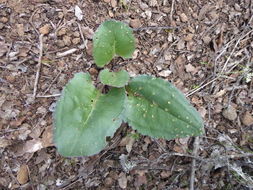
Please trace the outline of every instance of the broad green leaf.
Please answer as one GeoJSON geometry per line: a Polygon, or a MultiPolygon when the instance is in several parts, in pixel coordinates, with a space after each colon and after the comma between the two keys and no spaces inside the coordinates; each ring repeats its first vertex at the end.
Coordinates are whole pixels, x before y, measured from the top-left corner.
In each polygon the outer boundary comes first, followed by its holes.
{"type": "Polygon", "coordinates": [[[143,75],[135,78],[131,80],[126,88],[128,92],[128,99],[126,111],[125,115],[126,119],[130,126],[131,126],[142,134],[147,135],[154,137],[168,139],[168,140],[180,137],[193,136],[200,135],[203,131],[203,123],[201,118],[198,112],[189,103],[181,92],[171,84],[159,78],[153,78],[150,76],[143,75]]]}
{"type": "Polygon", "coordinates": [[[54,117],[54,122],[55,126],[54,131],[54,140],[59,153],[64,156],[87,156],[95,154],[102,150],[106,145],[106,136],[112,136],[121,123],[122,122],[121,115],[124,106],[124,102],[126,97],[124,89],[113,88],[108,94],[101,94],[93,85],[89,74],[79,73],[74,76],[74,77],[66,86],[63,91],[62,95],[57,104],[56,111],[54,117]]]}
{"type": "Polygon", "coordinates": [[[123,70],[116,72],[111,72],[107,69],[105,69],[101,71],[99,75],[100,80],[103,84],[111,86],[121,88],[119,87],[124,87],[128,82],[130,77],[127,71],[123,70]]]}
{"type": "Polygon", "coordinates": [[[135,41],[133,33],[131,28],[127,25],[121,22],[113,20],[110,20],[103,22],[99,27],[95,33],[93,39],[93,55],[95,62],[97,66],[102,67],[111,61],[115,55],[118,55],[124,58],[130,58],[132,55],[135,49],[135,41]]]}

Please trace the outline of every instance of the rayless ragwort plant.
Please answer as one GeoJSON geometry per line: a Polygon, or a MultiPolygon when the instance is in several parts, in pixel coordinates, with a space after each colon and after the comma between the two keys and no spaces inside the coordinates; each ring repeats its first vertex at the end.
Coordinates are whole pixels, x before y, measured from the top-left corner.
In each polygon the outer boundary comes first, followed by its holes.
{"type": "MultiPolygon", "coordinates": [[[[60,98],[57,103],[56,110],[54,114],[54,140],[60,154],[64,156],[87,156],[95,154],[101,151],[106,145],[106,137],[112,137],[123,121],[128,123],[134,129],[142,134],[157,138],[164,138],[168,140],[181,137],[194,136],[200,135],[203,130],[203,122],[198,112],[189,103],[181,92],[170,83],[162,79],[146,75],[141,75],[130,79],[128,72],[123,70],[118,72],[111,72],[106,69],[100,72],[99,77],[101,83],[110,87],[109,92],[105,94],[101,93],[92,83],[91,76],[87,73],[77,73],[69,82],[64,89],[60,98]]],[[[103,22],[95,33],[93,40],[93,55],[97,66],[102,67],[111,61],[114,56],[118,55],[124,58],[130,58],[134,51],[135,47],[135,42],[132,30],[127,24],[113,20],[103,22]]]]}

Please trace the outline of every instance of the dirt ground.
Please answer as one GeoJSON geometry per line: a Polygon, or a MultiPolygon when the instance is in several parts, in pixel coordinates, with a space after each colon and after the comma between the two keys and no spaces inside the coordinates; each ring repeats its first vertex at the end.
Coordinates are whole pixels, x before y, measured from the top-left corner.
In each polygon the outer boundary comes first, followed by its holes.
{"type": "Polygon", "coordinates": [[[48,190],[53,189],[104,189],[191,190],[236,190],[253,189],[253,41],[253,0],[118,0],[0,0],[0,189],[48,190]],[[92,37],[99,24],[108,19],[115,19],[128,23],[133,28],[137,43],[137,47],[132,59],[126,60],[117,57],[106,67],[112,70],[125,69],[133,76],[140,74],[148,74],[169,80],[183,92],[200,113],[205,122],[205,134],[197,138],[182,138],[169,141],[142,136],[125,124],[111,141],[106,149],[97,155],[91,157],[65,158],[59,155],[52,141],[52,114],[61,90],[73,74],[81,71],[90,73],[95,81],[99,70],[94,63],[92,56],[92,37]],[[79,7],[82,14],[76,15],[79,7]]]}

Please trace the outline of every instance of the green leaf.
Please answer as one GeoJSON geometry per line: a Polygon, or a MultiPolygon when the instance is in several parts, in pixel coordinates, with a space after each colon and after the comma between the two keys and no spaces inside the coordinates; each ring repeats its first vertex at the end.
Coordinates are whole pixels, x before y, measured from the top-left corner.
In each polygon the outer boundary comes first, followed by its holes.
{"type": "Polygon", "coordinates": [[[103,84],[111,86],[121,88],[119,87],[124,87],[128,82],[130,77],[127,71],[123,70],[116,72],[111,72],[107,69],[105,69],[101,71],[99,75],[100,80],[103,84]]]}
{"type": "Polygon", "coordinates": [[[102,23],[95,33],[93,39],[93,54],[95,62],[97,66],[102,67],[111,61],[115,55],[116,54],[123,57],[124,58],[131,58],[135,48],[135,41],[133,33],[131,28],[127,25],[121,22],[113,20],[109,20],[102,23]]]}
{"type": "Polygon", "coordinates": [[[121,115],[126,97],[124,89],[113,88],[108,94],[101,94],[93,85],[89,74],[79,73],[74,76],[74,77],[66,86],[63,91],[61,98],[59,99],[54,117],[54,122],[55,126],[54,131],[54,140],[59,153],[64,156],[87,156],[95,154],[102,150],[106,145],[106,137],[109,136],[111,137],[122,122],[121,115]]]}
{"type": "Polygon", "coordinates": [[[171,84],[159,78],[153,78],[150,76],[143,75],[135,78],[131,80],[126,88],[128,92],[128,99],[126,111],[125,119],[129,124],[131,126],[142,134],[147,135],[154,137],[168,139],[168,140],[180,137],[193,136],[200,135],[203,131],[203,122],[198,112],[189,103],[181,92],[171,84]]]}

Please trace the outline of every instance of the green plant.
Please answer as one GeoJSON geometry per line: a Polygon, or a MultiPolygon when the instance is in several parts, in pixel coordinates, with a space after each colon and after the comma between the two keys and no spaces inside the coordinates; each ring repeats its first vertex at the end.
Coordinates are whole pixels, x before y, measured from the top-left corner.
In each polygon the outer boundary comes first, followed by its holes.
{"type": "MultiPolygon", "coordinates": [[[[106,145],[106,137],[112,137],[123,121],[128,122],[131,127],[143,135],[147,135],[158,138],[173,139],[178,137],[195,136],[200,135],[203,130],[203,123],[201,118],[197,111],[189,103],[181,92],[170,83],[162,79],[146,75],[141,75],[131,79],[126,71],[111,72],[107,69],[100,71],[99,77],[102,84],[110,86],[109,92],[104,94],[95,88],[88,73],[77,73],[69,82],[64,89],[62,95],[58,101],[54,117],[54,140],[60,154],[64,156],[86,156],[95,154],[102,150],[106,145]]],[[[131,56],[134,50],[134,40],[132,30],[127,25],[117,21],[110,20],[105,22],[99,27],[94,36],[94,47],[93,51],[96,65],[103,66],[110,62],[114,55],[116,54],[126,58],[131,56]]]]}

